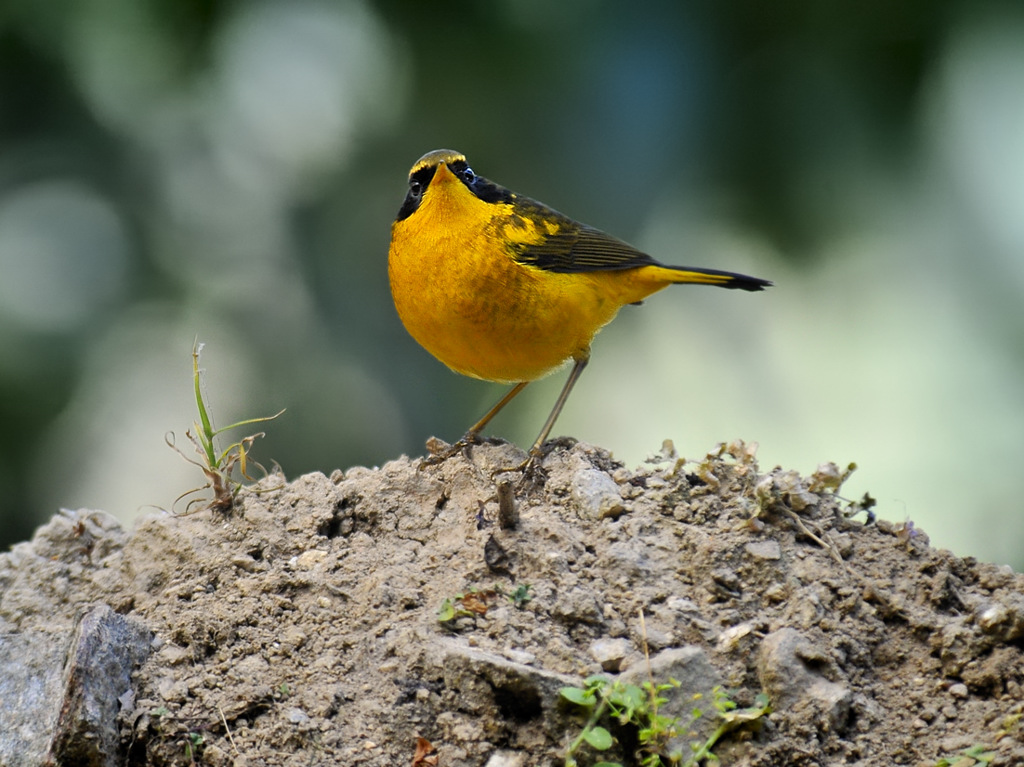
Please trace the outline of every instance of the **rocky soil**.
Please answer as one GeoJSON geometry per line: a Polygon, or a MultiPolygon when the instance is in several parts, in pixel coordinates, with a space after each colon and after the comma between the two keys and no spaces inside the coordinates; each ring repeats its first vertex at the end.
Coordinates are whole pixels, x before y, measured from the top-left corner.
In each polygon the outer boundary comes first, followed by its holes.
{"type": "MultiPolygon", "coordinates": [[[[806,478],[778,469],[762,474],[751,446],[736,442],[688,463],[666,448],[649,463],[631,471],[591,445],[558,443],[549,452],[538,475],[517,487],[501,521],[493,471],[520,462],[522,453],[507,444],[486,444],[425,470],[404,456],[383,466],[303,476],[288,483],[276,475],[243,492],[234,511],[149,516],[128,533],[101,511],[64,512],[0,560],[0,719],[0,765],[31,765],[68,760],[67,727],[79,727],[77,763],[113,765],[403,765],[453,767],[559,765],[586,714],[558,693],[594,674],[634,682],[679,680],[660,712],[688,724],[695,705],[706,713],[661,750],[702,742],[717,723],[715,687],[746,708],[766,692],[772,710],[730,730],[713,747],[722,765],[863,765],[1024,764],[1024,575],[933,549],[913,524],[873,521],[836,495],[842,474],[829,464],[806,478]],[[94,663],[96,645],[114,650],[100,674],[73,673],[94,663]],[[46,678],[49,692],[31,695],[33,681],[46,678]]],[[[601,756],[585,745],[575,754],[581,766],[605,759],[635,766],[642,757],[636,729],[603,719],[616,743],[601,756]]]]}

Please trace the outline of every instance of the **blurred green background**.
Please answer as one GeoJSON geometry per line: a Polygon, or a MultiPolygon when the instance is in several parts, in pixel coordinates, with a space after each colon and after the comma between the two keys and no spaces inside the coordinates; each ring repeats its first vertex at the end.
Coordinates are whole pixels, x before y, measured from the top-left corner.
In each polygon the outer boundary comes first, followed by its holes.
{"type": "MultiPolygon", "coordinates": [[[[593,360],[556,428],[636,464],[671,437],[682,455],[699,458],[717,442],[738,437],[759,443],[763,469],[778,464],[808,473],[822,460],[859,463],[846,495],[873,493],[884,518],[915,521],[942,548],[1024,568],[1024,510],[1016,480],[1024,455],[1024,6],[1019,2],[649,2],[498,0],[477,3],[151,0],[5,0],[0,18],[0,546],[22,539],[58,508],[97,507],[129,520],[150,505],[165,507],[202,477],[163,444],[166,431],[182,434],[194,418],[189,356],[194,337],[203,341],[210,401],[220,424],[288,407],[255,453],[296,475],[420,454],[428,435],[456,439],[504,389],[449,373],[406,335],[391,305],[385,272],[390,223],[404,197],[408,167],[425,151],[445,146],[466,152],[475,171],[625,239],[668,262],[742,271],[776,281],[764,295],[675,287],[624,313],[596,339],[593,360]]],[[[564,379],[563,372],[531,387],[495,421],[492,432],[529,445],[564,379]]]]}

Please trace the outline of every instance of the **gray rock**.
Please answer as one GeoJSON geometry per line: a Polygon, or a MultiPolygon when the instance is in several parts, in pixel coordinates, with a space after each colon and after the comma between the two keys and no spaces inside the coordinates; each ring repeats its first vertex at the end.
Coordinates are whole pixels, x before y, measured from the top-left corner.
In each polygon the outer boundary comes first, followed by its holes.
{"type": "Polygon", "coordinates": [[[140,622],[119,615],[106,605],[98,605],[83,616],[73,632],[27,632],[0,637],[0,698],[3,702],[4,727],[0,728],[0,763],[6,767],[36,767],[42,765],[75,765],[79,767],[115,767],[123,762],[117,719],[121,706],[132,703],[131,673],[149,655],[151,634],[140,622]]]}
{"type": "Polygon", "coordinates": [[[555,727],[562,719],[557,715],[560,688],[567,686],[577,686],[580,681],[577,677],[553,672],[511,661],[499,655],[469,647],[452,640],[445,640],[441,647],[445,686],[459,691],[460,708],[471,714],[482,715],[496,707],[504,717],[523,722],[541,717],[555,727]]]}
{"type": "Polygon", "coordinates": [[[608,672],[617,673],[621,667],[623,661],[632,649],[632,643],[624,638],[602,638],[593,642],[589,649],[590,654],[601,666],[604,671],[608,672]]]}
{"type": "Polygon", "coordinates": [[[131,689],[131,673],[148,657],[152,635],[148,628],[139,621],[119,615],[106,605],[101,603],[84,615],[77,626],[63,677],[64,689],[60,712],[51,747],[51,758],[56,765],[73,764],[83,767],[116,767],[122,763],[117,717],[122,696],[131,689]]]}
{"type": "Polygon", "coordinates": [[[286,718],[291,724],[302,725],[308,724],[311,718],[301,708],[293,707],[286,710],[286,718]]]}
{"type": "Polygon", "coordinates": [[[749,555],[757,559],[766,560],[779,560],[781,557],[781,547],[778,541],[770,539],[765,539],[751,542],[746,544],[744,548],[749,555]]]}
{"type": "Polygon", "coordinates": [[[571,478],[570,494],[578,509],[581,516],[592,519],[599,519],[607,517],[617,518],[626,510],[617,484],[609,475],[580,460],[580,466],[571,478]]]}
{"type": "Polygon", "coordinates": [[[721,684],[721,677],[718,671],[713,667],[704,651],[695,645],[663,650],[651,658],[649,671],[646,663],[640,663],[623,673],[619,678],[624,682],[631,684],[641,684],[651,678],[656,682],[667,682],[670,677],[681,683],[679,689],[684,696],[692,698],[696,694],[708,695],[714,687],[721,684]]]}
{"type": "Polygon", "coordinates": [[[485,764],[485,767],[526,767],[526,754],[516,751],[501,750],[493,753],[485,764]]]}
{"type": "Polygon", "coordinates": [[[984,603],[978,606],[975,611],[975,620],[981,630],[1003,642],[1011,642],[1020,639],[1024,634],[1024,596],[1016,593],[1010,593],[998,600],[984,603]]]}
{"type": "Polygon", "coordinates": [[[843,685],[829,680],[822,672],[838,675],[834,662],[827,653],[794,628],[783,628],[766,636],[761,644],[758,660],[758,673],[762,685],[776,711],[784,709],[795,711],[809,707],[824,714],[827,723],[834,731],[842,732],[848,723],[852,694],[851,690],[843,685]]]}
{"type": "Polygon", "coordinates": [[[0,635],[0,700],[3,711],[0,729],[0,765],[7,767],[33,767],[41,764],[49,748],[52,733],[56,724],[62,692],[62,670],[70,639],[70,632],[26,631],[0,635]]]}
{"type": "Polygon", "coordinates": [[[669,749],[689,753],[689,742],[708,735],[717,724],[717,717],[713,707],[713,688],[722,685],[721,675],[712,665],[704,651],[694,645],[664,650],[651,658],[649,671],[646,663],[639,663],[622,673],[618,679],[628,684],[642,685],[646,681],[653,680],[655,684],[667,683],[670,678],[681,683],[677,689],[668,690],[662,695],[669,700],[659,709],[659,714],[677,718],[685,723],[691,721],[693,709],[699,708],[704,714],[687,729],[687,734],[670,741],[669,749]]]}

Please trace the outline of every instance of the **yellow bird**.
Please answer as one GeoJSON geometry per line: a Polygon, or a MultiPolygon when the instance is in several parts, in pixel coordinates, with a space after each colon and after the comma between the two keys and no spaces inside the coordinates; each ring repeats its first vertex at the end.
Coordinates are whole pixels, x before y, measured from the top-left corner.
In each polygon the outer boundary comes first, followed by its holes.
{"type": "Polygon", "coordinates": [[[711,269],[662,265],[650,256],[601,231],[575,221],[538,202],[504,188],[473,172],[462,153],[442,148],[428,153],[416,162],[409,173],[408,192],[392,228],[389,261],[390,286],[398,315],[413,338],[448,367],[462,375],[515,385],[441,459],[474,442],[487,423],[530,382],[545,376],[571,358],[574,366],[550,414],[530,450],[531,461],[537,458],[570,392],[588,362],[593,336],[627,304],[635,304],[673,283],[690,283],[757,291],[773,284],[767,280],[711,269]]]}

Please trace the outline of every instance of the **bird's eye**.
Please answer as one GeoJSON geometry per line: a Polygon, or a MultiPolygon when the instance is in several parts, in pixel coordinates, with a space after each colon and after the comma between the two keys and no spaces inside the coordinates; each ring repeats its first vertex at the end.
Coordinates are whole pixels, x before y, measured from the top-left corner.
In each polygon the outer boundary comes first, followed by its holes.
{"type": "Polygon", "coordinates": [[[477,177],[471,168],[467,167],[462,171],[461,175],[466,184],[472,185],[475,182],[477,177]]]}
{"type": "Polygon", "coordinates": [[[414,197],[420,197],[422,193],[423,187],[422,183],[419,181],[414,179],[409,181],[409,190],[410,194],[414,197]]]}

